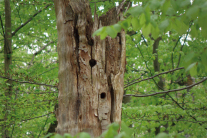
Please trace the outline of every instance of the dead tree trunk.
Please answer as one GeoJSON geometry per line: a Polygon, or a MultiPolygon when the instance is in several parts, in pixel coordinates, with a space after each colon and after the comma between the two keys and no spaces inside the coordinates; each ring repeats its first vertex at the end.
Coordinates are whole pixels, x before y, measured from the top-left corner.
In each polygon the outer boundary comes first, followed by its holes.
{"type": "Polygon", "coordinates": [[[100,40],[100,38],[96,36],[92,38],[92,33],[102,26],[111,25],[117,23],[119,19],[116,8],[109,10],[104,16],[99,17],[94,13],[94,22],[93,20],[89,4],[87,0],[55,0],[55,8],[57,20],[58,40],[59,70],[59,98],[58,96],[59,103],[57,113],[58,126],[56,130],[60,134],[69,133],[73,135],[82,131],[87,132],[93,137],[98,137],[105,129],[106,131],[108,125],[113,122],[121,122],[121,110],[123,94],[123,88],[125,64],[125,34],[123,30],[119,33],[115,39],[108,37],[104,40],[100,40]]]}

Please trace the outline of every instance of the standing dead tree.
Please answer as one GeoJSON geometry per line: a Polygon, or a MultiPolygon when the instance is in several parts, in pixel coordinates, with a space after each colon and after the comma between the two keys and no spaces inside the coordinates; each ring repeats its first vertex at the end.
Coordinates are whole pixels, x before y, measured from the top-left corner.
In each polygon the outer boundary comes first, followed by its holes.
{"type": "Polygon", "coordinates": [[[96,13],[94,15],[94,22],[93,20],[89,4],[87,0],[55,0],[55,8],[57,21],[58,39],[59,70],[59,95],[58,99],[59,103],[57,112],[56,113],[58,124],[56,131],[60,134],[69,133],[73,135],[79,132],[88,132],[92,137],[96,137],[106,130],[108,125],[113,122],[121,122],[121,111],[123,94],[125,63],[125,33],[123,29],[117,36],[117,37],[113,39],[107,36],[105,40],[100,40],[99,36],[92,37],[93,32],[100,28],[100,27],[114,24],[118,22],[120,18],[120,14],[123,4],[116,8],[109,10],[105,15],[98,17],[96,13]]]}

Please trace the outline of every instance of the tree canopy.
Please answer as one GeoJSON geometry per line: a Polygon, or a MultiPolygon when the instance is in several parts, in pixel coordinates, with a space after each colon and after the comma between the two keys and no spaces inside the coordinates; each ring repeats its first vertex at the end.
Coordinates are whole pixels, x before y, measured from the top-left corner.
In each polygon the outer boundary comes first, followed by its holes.
{"type": "MultiPolygon", "coordinates": [[[[119,23],[109,26],[105,26],[95,32],[93,35],[98,35],[102,40],[109,36],[115,38],[120,31],[124,29],[126,33],[126,67],[124,79],[124,88],[125,93],[123,99],[122,116],[122,120],[127,125],[121,125],[125,130],[129,129],[125,127],[129,125],[131,134],[127,134],[128,137],[153,137],[163,132],[167,133],[165,137],[206,137],[207,133],[206,101],[207,93],[207,87],[206,83],[207,75],[207,29],[206,25],[207,19],[207,4],[206,0],[185,0],[181,1],[175,0],[131,0],[125,2],[122,11],[124,18],[119,23]]],[[[58,96],[58,58],[56,45],[57,43],[57,31],[54,4],[53,0],[10,0],[11,14],[11,30],[12,53],[6,55],[7,57],[12,59],[9,70],[5,71],[5,48],[4,48],[6,37],[5,21],[7,17],[5,13],[6,1],[0,1],[0,98],[0,118],[1,136],[6,131],[9,137],[43,137],[48,133],[48,129],[54,124],[56,120],[54,112],[58,96]]],[[[119,5],[123,1],[117,0],[89,0],[92,14],[96,9],[96,13],[100,16],[104,14],[110,9],[119,5]]],[[[104,137],[114,137],[114,135],[110,135],[117,127],[113,123],[110,132],[104,137]]]]}

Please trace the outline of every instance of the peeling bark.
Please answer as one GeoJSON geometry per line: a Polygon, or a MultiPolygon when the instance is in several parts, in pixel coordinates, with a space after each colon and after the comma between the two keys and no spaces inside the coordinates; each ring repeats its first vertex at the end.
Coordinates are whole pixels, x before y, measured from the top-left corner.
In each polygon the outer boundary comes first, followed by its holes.
{"type": "Polygon", "coordinates": [[[96,137],[106,130],[108,125],[114,122],[121,122],[121,110],[123,94],[124,73],[125,67],[125,33],[123,30],[113,39],[108,37],[104,40],[100,40],[100,38],[96,36],[92,38],[93,32],[103,26],[115,24],[119,21],[119,17],[115,8],[109,10],[104,16],[99,17],[94,13],[94,21],[93,21],[91,12],[88,1],[84,0],[55,0],[55,7],[57,20],[58,40],[59,70],[59,105],[56,114],[58,122],[57,133],[61,134],[68,133],[74,135],[79,132],[88,132],[92,137],[96,137]]]}

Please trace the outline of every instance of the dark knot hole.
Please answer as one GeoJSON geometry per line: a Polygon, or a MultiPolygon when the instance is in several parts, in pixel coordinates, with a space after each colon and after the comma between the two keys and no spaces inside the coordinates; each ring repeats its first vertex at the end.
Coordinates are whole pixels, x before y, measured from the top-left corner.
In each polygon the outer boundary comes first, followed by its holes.
{"type": "Polygon", "coordinates": [[[106,93],[104,92],[102,92],[101,95],[101,99],[104,99],[106,97],[106,93]]]}
{"type": "Polygon", "coordinates": [[[97,62],[95,61],[97,60],[91,59],[89,62],[89,63],[91,67],[95,66],[97,62]]]}

